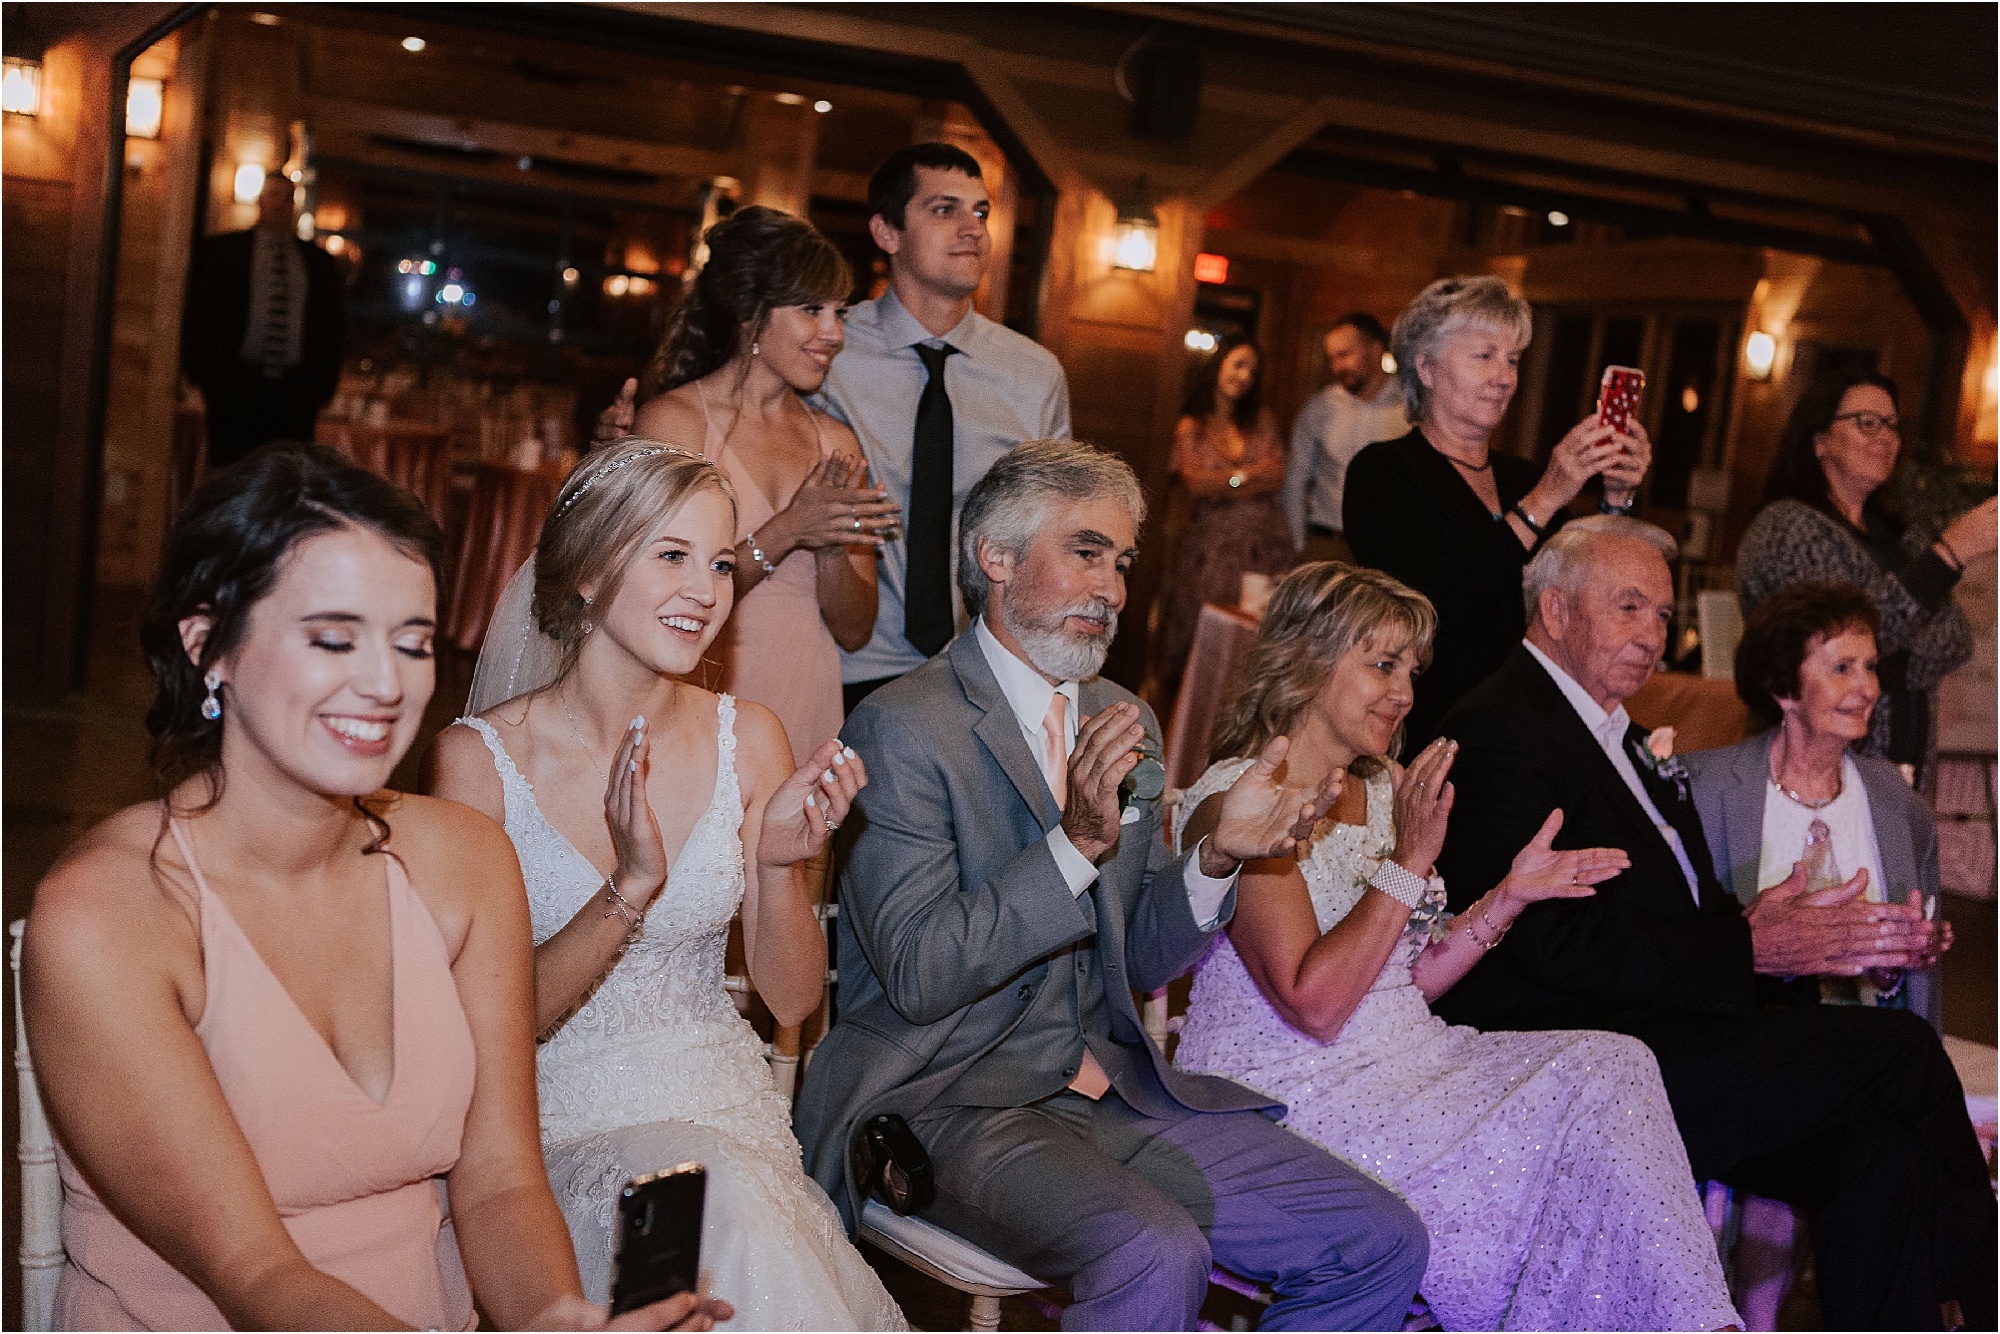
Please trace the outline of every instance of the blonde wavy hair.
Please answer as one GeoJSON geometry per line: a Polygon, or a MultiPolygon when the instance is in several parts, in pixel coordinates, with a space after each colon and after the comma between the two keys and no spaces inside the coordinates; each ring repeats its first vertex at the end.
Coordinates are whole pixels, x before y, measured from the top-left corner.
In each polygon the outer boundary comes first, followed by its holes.
{"type": "Polygon", "coordinates": [[[563,650],[559,679],[572,668],[585,637],[593,606],[606,607],[615,599],[626,571],[653,528],[700,490],[716,490],[730,502],[734,532],[736,499],[726,476],[713,462],[680,446],[638,437],[625,437],[588,456],[568,477],[545,520],[537,546],[532,612],[535,624],[563,650]],[[581,587],[596,583],[596,597],[586,604],[581,587]]]}
{"type": "MultiPolygon", "coordinates": [[[[1216,723],[1211,742],[1211,761],[1258,754],[1271,739],[1288,733],[1346,652],[1379,636],[1393,636],[1414,652],[1420,669],[1429,665],[1437,618],[1429,599],[1381,571],[1334,562],[1315,562],[1296,567],[1274,591],[1228,707],[1216,723]]],[[[1363,778],[1382,767],[1383,757],[1363,757],[1349,771],[1363,778]]],[[[1389,743],[1390,754],[1401,748],[1401,727],[1389,743]]]]}

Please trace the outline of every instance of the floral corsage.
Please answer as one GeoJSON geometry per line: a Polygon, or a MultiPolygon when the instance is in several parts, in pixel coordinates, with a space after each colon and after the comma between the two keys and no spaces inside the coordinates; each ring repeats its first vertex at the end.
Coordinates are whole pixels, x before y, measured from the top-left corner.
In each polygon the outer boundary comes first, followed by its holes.
{"type": "Polygon", "coordinates": [[[1635,742],[1632,747],[1635,758],[1653,772],[1656,777],[1672,785],[1679,801],[1684,802],[1690,800],[1689,773],[1683,760],[1674,753],[1675,729],[1669,725],[1652,730],[1644,739],[1643,743],[1635,742]]]}

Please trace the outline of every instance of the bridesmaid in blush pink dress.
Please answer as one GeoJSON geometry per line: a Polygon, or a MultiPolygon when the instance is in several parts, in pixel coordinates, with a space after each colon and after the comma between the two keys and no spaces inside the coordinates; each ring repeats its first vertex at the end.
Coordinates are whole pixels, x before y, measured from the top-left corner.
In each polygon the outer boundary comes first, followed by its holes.
{"type": "Polygon", "coordinates": [[[383,786],[415,738],[433,690],[439,528],[413,496],[319,445],[271,445],[213,476],[191,499],[172,531],[140,636],[158,691],[146,719],[160,799],[127,807],[88,830],[37,885],[22,944],[21,1017],[60,1152],[66,1261],[53,1306],[58,1329],[474,1328],[476,1308],[499,1329],[710,1328],[733,1308],[686,1293],[612,1319],[588,1301],[540,1152],[535,1096],[533,948],[519,862],[498,825],[456,802],[389,791],[383,786]]]}
{"type": "Polygon", "coordinates": [[[842,718],[838,647],[858,648],[871,637],[876,608],[876,553],[899,510],[880,488],[869,487],[858,442],[847,426],[810,408],[801,396],[817,391],[843,341],[842,321],[852,276],[837,249],[806,221],[752,205],[715,225],[705,237],[711,254],[647,373],[651,396],[636,413],[635,434],[699,447],[725,471],[737,495],[736,608],[714,650],[723,671],[706,685],[770,707],[783,722],[795,757],[802,759],[836,734],[842,718]]]}

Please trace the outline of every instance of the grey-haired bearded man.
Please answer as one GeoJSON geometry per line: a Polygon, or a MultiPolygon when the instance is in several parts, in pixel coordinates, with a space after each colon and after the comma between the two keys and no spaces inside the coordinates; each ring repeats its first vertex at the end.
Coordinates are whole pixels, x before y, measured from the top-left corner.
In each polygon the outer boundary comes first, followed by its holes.
{"type": "Polygon", "coordinates": [[[1212,1261],[1275,1289],[1264,1328],[1395,1329],[1424,1271],[1429,1246],[1420,1221],[1392,1191],[1274,1123],[1283,1107],[1234,1082],[1172,1071],[1141,1026],[1132,991],[1157,989],[1189,967],[1233,914],[1239,863],[1289,851],[1325,810],[1335,791],[1288,791],[1273,780],[1287,743],[1278,739],[1228,794],[1216,832],[1176,860],[1160,838],[1160,802],[1120,791],[1144,747],[1158,748],[1157,720],[1132,694],[1096,676],[1114,633],[1145,502],[1125,463],[1072,441],[1038,440],[1009,453],[974,487],[962,515],[957,578],[975,622],[939,655],[865,699],[842,730],[870,771],[841,880],[841,1016],[810,1066],[794,1117],[810,1168],[853,1227],[867,1197],[853,1170],[856,1133],[879,1115],[903,1117],[932,1162],[938,1195],[923,1216],[1073,1294],[1064,1328],[1193,1329],[1212,1261]]]}

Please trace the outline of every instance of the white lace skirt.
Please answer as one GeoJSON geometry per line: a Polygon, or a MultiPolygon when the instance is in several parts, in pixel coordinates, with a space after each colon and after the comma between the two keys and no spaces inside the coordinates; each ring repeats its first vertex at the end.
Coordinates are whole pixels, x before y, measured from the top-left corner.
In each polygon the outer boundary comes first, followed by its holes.
{"type": "Polygon", "coordinates": [[[785,1103],[774,1092],[764,1091],[740,1106],[718,1110],[699,1120],[660,1120],[543,1145],[552,1186],[571,1233],[587,1297],[606,1301],[617,1194],[628,1179],[688,1161],[701,1162],[708,1172],[702,1234],[701,1266],[710,1294],[732,1302],[737,1314],[727,1327],[751,1330],[903,1330],[908,1326],[873,1270],[846,1237],[830,1199],[803,1171],[785,1103]]]}

